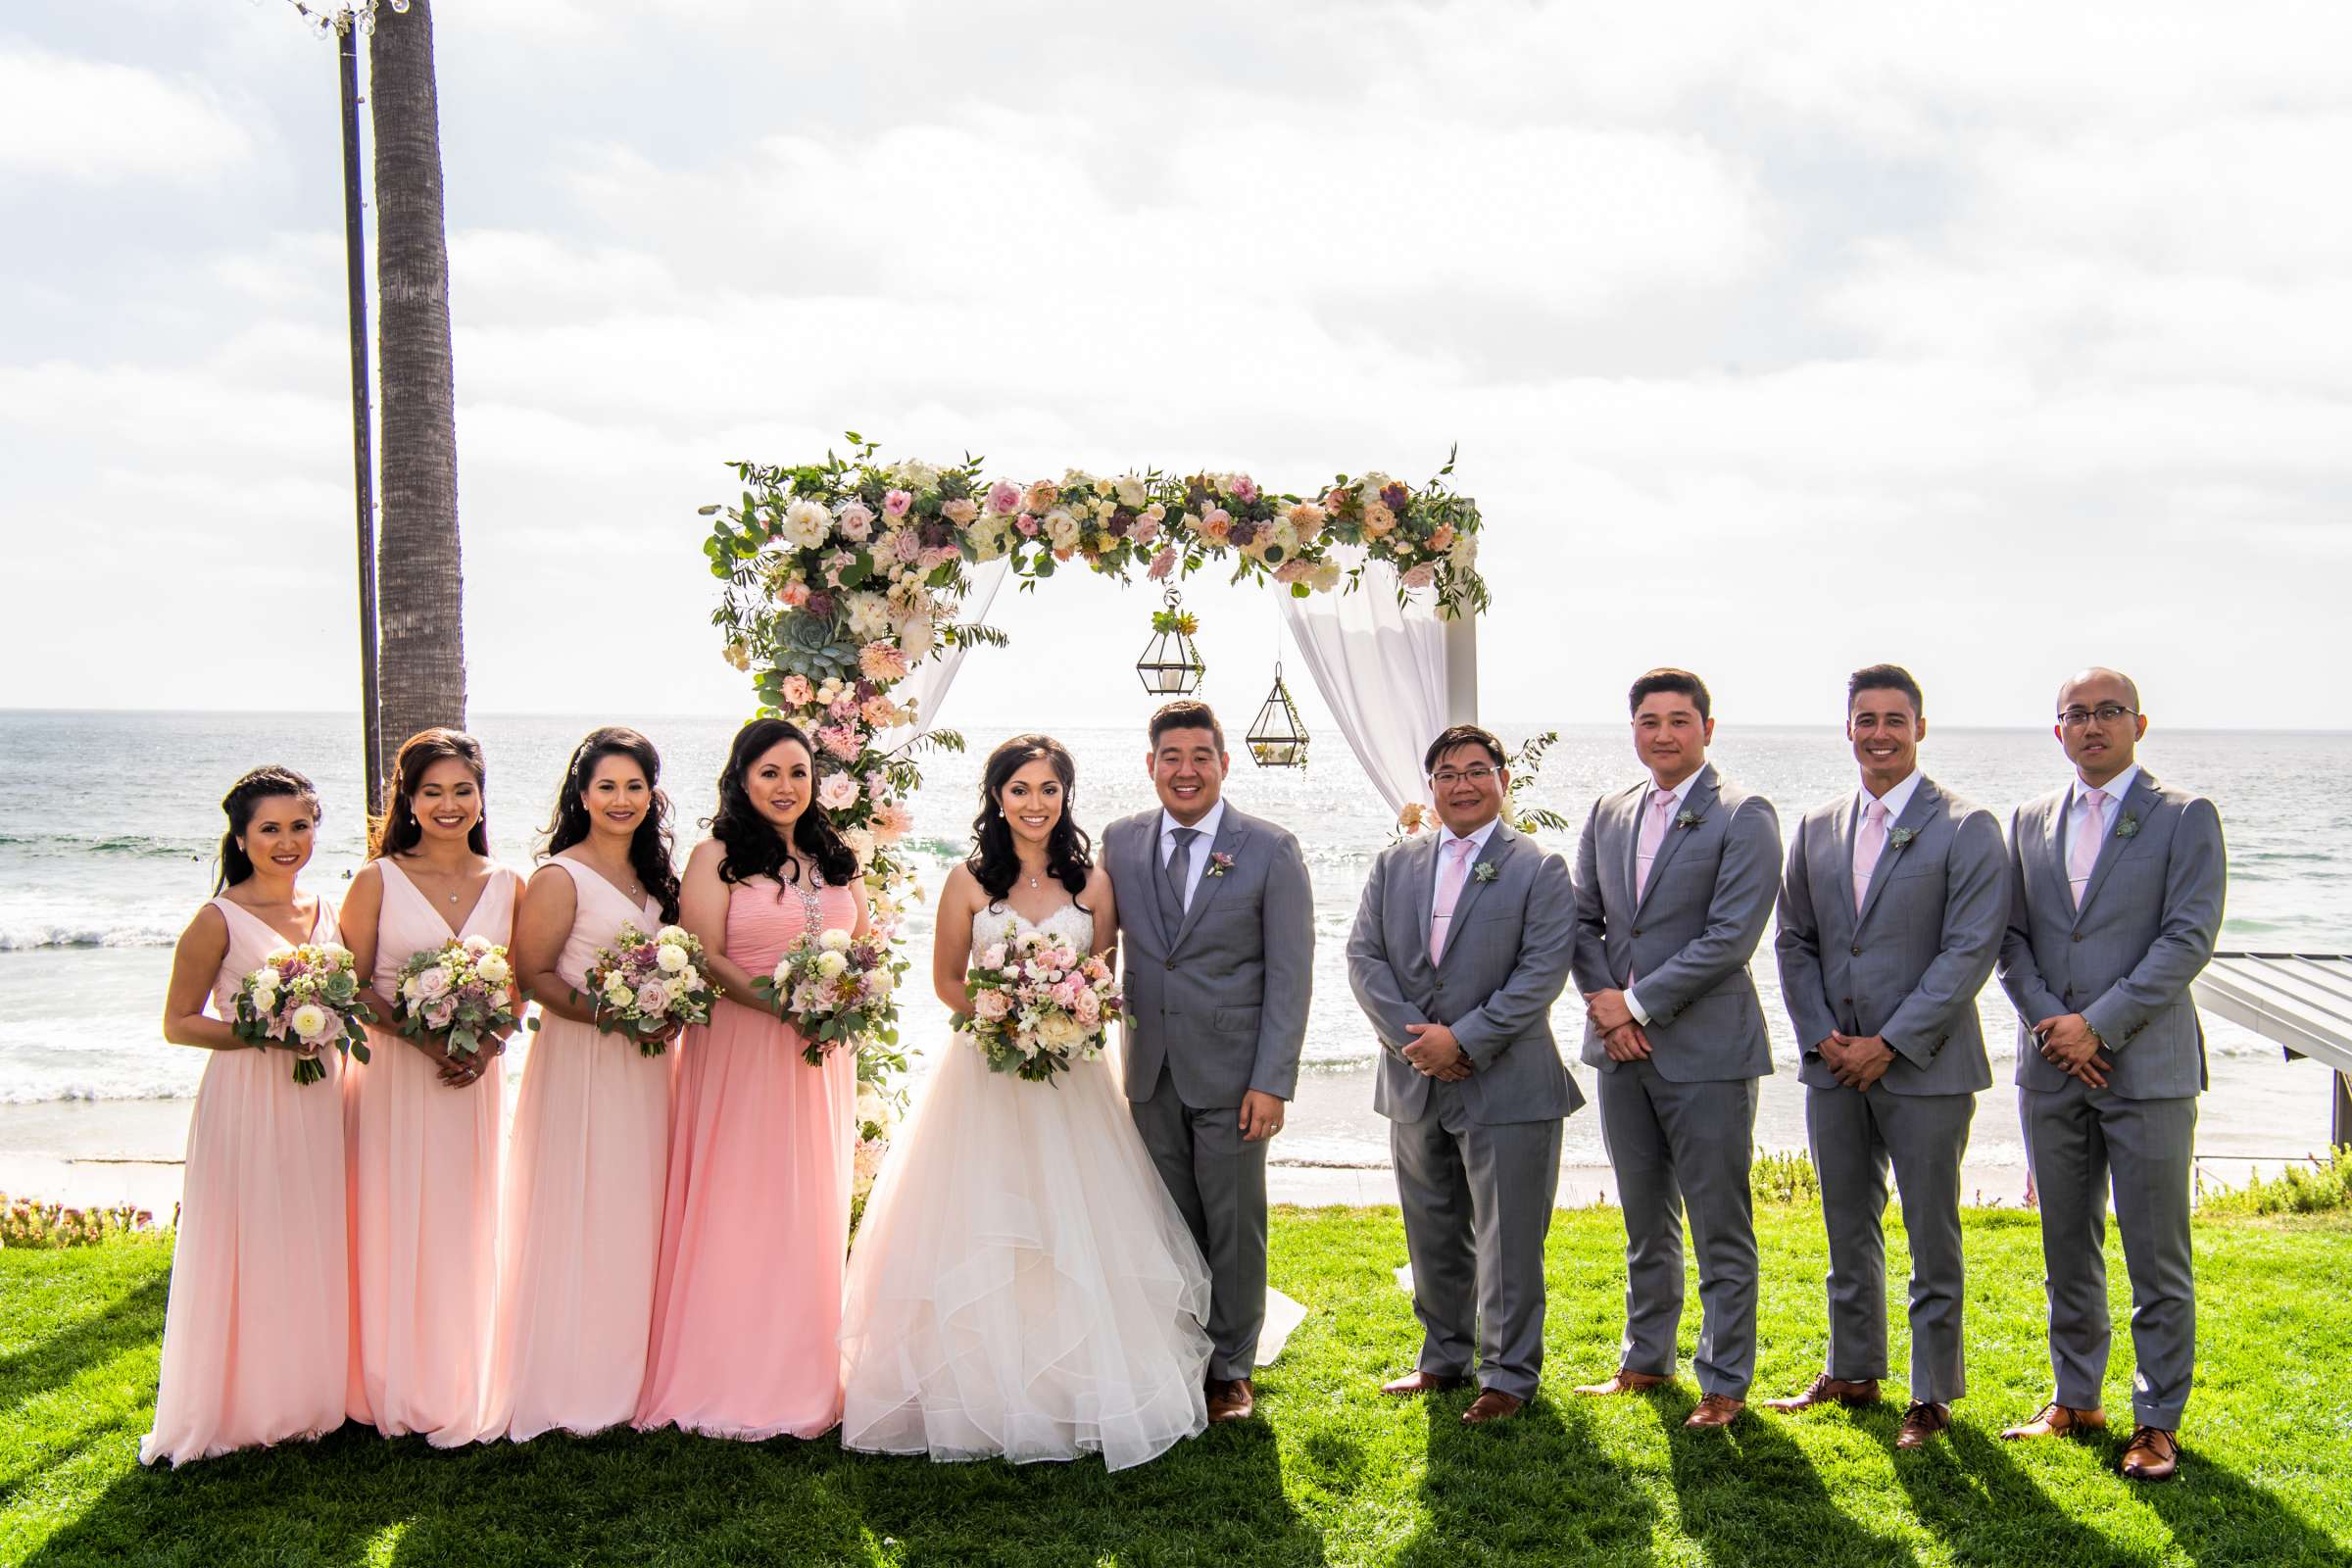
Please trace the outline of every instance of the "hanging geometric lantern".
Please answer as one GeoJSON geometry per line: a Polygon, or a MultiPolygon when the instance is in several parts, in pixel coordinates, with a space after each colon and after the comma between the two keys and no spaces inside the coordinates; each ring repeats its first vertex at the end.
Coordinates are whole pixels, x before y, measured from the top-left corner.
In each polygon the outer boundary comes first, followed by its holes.
{"type": "Polygon", "coordinates": [[[1245,737],[1250,753],[1260,767],[1306,767],[1309,738],[1284,680],[1278,659],[1273,687],[1245,737]]]}
{"type": "Polygon", "coordinates": [[[1135,665],[1146,691],[1156,696],[1181,696],[1200,690],[1206,670],[1192,638],[1198,630],[1198,617],[1180,610],[1181,596],[1171,588],[1164,595],[1165,608],[1152,613],[1153,638],[1135,665]]]}

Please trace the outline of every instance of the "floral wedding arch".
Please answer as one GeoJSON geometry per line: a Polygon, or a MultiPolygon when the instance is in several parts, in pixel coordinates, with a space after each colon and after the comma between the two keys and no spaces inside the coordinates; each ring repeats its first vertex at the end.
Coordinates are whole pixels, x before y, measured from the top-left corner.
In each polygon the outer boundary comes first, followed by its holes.
{"type": "MultiPolygon", "coordinates": [[[[703,550],[725,590],[712,623],[723,633],[726,661],[751,675],[760,714],[787,717],[812,736],[819,753],[817,800],[841,826],[862,867],[876,926],[895,935],[914,877],[901,846],[913,825],[907,799],[921,783],[920,758],[928,748],[962,749],[955,733],[924,725],[921,668],[977,644],[1003,645],[1003,632],[959,620],[974,569],[998,562],[1026,588],[1065,570],[1168,583],[1213,567],[1304,597],[1357,592],[1369,562],[1395,568],[1398,592],[1433,590],[1439,617],[1459,621],[1486,610],[1490,594],[1476,567],[1481,518],[1475,502],[1446,484],[1453,461],[1418,488],[1379,473],[1343,477],[1306,496],[1267,491],[1248,473],[1065,473],[1058,479],[987,479],[980,458],[953,466],[879,461],[877,445],[852,432],[850,454],[800,466],[729,464],[744,487],[738,504],[703,507],[712,525],[703,550]]],[[[893,1030],[859,1056],[859,1080],[883,1090],[906,1065],[893,1030]]]]}

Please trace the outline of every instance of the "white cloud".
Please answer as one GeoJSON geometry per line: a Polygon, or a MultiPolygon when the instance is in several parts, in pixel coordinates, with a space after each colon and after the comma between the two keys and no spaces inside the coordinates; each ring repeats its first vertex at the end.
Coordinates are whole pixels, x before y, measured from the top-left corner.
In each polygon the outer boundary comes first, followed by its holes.
{"type": "Polygon", "coordinates": [[[253,152],[254,137],[209,91],[146,69],[54,54],[24,46],[0,45],[0,171],[95,183],[140,176],[211,177],[245,162],[253,152]]]}

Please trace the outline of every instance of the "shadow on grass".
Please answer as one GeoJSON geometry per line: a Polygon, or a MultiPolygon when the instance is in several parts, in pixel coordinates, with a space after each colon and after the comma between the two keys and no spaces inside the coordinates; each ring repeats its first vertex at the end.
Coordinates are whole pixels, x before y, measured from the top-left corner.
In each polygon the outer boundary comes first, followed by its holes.
{"type": "MultiPolygon", "coordinates": [[[[2117,1543],[2082,1517],[2084,1507],[2056,1497],[2026,1466],[2027,1450],[1970,1426],[1954,1426],[1947,1442],[1914,1455],[1894,1454],[1894,1470],[1921,1522],[1947,1542],[1957,1564],[2047,1561],[2097,1568],[2146,1562],[2145,1552],[2117,1543]]],[[[2344,1564],[2348,1557],[2336,1544],[2298,1518],[2278,1497],[2187,1448],[2180,1477],[2168,1484],[2130,1483],[2115,1472],[2129,1432],[2112,1432],[2103,1438],[2044,1450],[2062,1459],[2086,1494],[2102,1490],[2143,1503],[2162,1520],[2179,1551],[2199,1568],[2278,1568],[2344,1564]]],[[[1885,1440],[1891,1444],[1893,1422],[1889,1417],[1885,1440]]]]}
{"type": "Polygon", "coordinates": [[[1727,1430],[1690,1433],[1680,1422],[1694,1401],[1678,1398],[1651,1402],[1667,1429],[1672,1480],[1678,1497],[1682,1528],[1714,1562],[1818,1568],[1850,1564],[1862,1568],[1912,1568],[1918,1559],[1907,1544],[1874,1533],[1838,1506],[1814,1463],[1774,1418],[1750,1410],[1727,1430]]]}
{"type": "Polygon", "coordinates": [[[83,1317],[0,1361],[0,1420],[10,1416],[34,1397],[70,1383],[85,1369],[106,1363],[125,1351],[145,1348],[159,1343],[168,1294],[168,1274],[160,1272],[137,1285],[102,1310],[83,1317]]]}
{"type": "Polygon", "coordinates": [[[614,1433],[435,1451],[417,1438],[386,1442],[365,1427],[348,1427],[317,1444],[228,1455],[180,1470],[126,1474],[26,1561],[43,1567],[128,1562],[196,1568],[246,1561],[355,1564],[374,1557],[412,1568],[468,1563],[821,1564],[882,1560],[923,1564],[1261,1563],[1320,1568],[1322,1538],[1286,1501],[1277,1435],[1258,1422],[1216,1429],[1149,1465],[1113,1476],[1097,1460],[1014,1467],[996,1462],[952,1465],[844,1453],[831,1439],[746,1445],[665,1434],[614,1433]]]}
{"type": "Polygon", "coordinates": [[[1562,1408],[1542,1396],[1510,1419],[1481,1428],[1465,1427],[1459,1418],[1473,1392],[1423,1400],[1428,1427],[1423,1526],[1395,1558],[1400,1568],[1446,1568],[1464,1563],[1572,1562],[1580,1564],[1649,1563],[1657,1508],[1593,1439],[1592,1411],[1581,1404],[1562,1408]]]}

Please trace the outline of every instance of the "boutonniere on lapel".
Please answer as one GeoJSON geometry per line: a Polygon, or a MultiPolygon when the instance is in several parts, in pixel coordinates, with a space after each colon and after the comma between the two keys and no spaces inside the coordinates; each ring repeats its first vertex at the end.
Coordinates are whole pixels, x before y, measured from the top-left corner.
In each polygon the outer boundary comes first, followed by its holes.
{"type": "Polygon", "coordinates": [[[1910,845],[1918,836],[1918,830],[1914,828],[1896,828],[1889,831],[1888,844],[1891,849],[1899,851],[1910,845]]]}
{"type": "Polygon", "coordinates": [[[1212,852],[1202,874],[1209,877],[1222,877],[1233,867],[1235,862],[1232,855],[1222,852],[1212,852]]]}
{"type": "Polygon", "coordinates": [[[1699,825],[1702,819],[1701,814],[1694,810],[1686,808],[1675,817],[1675,827],[1686,830],[1693,829],[1699,825]]]}
{"type": "Polygon", "coordinates": [[[1492,882],[1497,876],[1497,868],[1492,860],[1480,860],[1473,865],[1472,874],[1475,881],[1482,884],[1492,882]]]}
{"type": "Polygon", "coordinates": [[[2139,830],[2140,824],[2138,817],[2134,814],[2127,813],[2119,820],[2113,835],[2119,839],[2128,840],[2135,836],[2139,830]]]}

